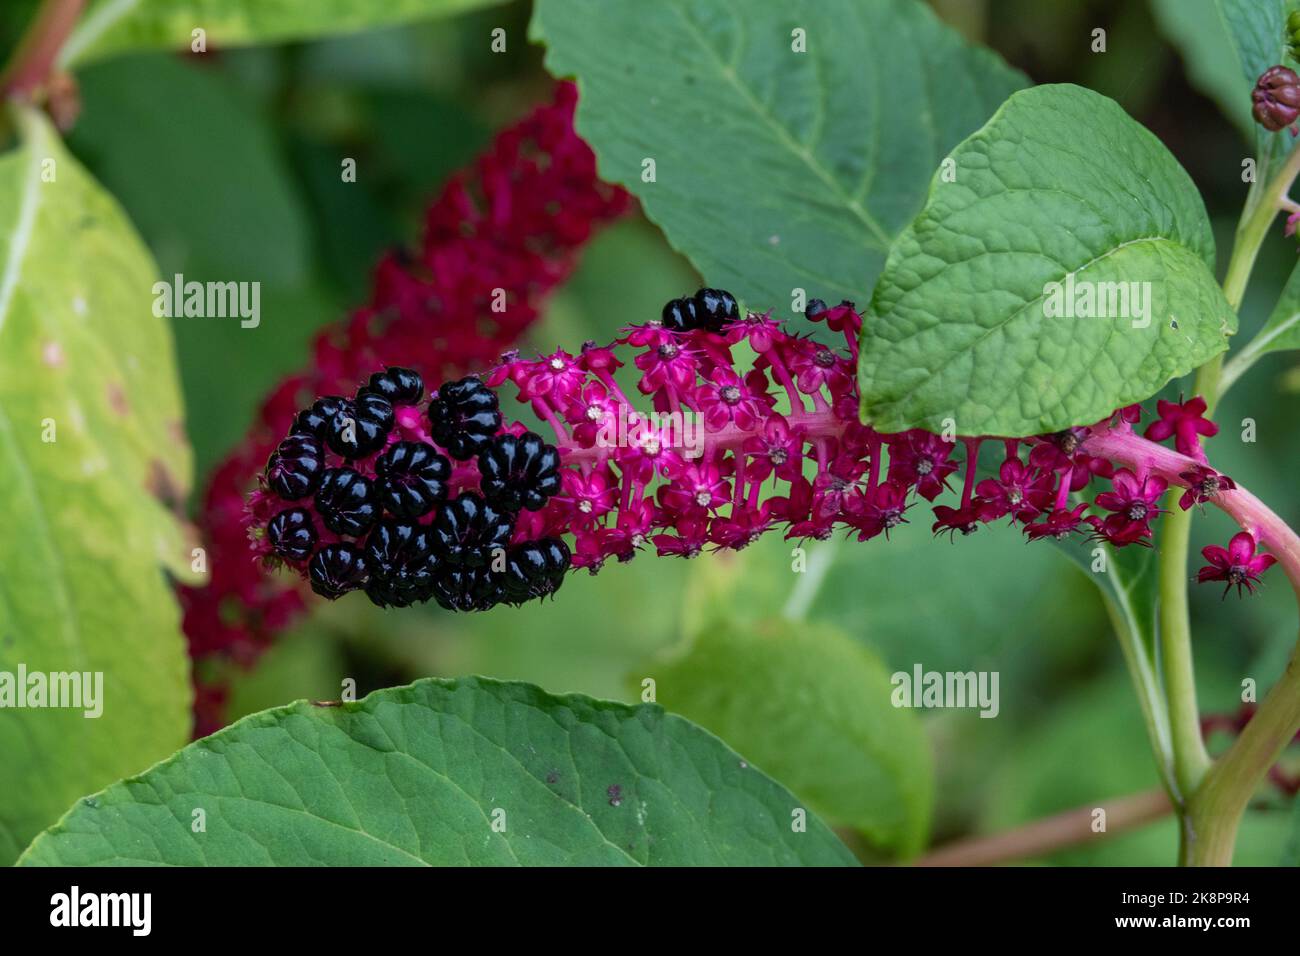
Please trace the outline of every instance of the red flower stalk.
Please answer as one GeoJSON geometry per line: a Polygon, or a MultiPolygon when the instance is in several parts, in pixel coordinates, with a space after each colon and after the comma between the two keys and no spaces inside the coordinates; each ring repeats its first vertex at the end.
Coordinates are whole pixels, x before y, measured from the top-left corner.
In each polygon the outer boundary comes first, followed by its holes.
{"type": "MultiPolygon", "coordinates": [[[[977,480],[979,453],[988,436],[966,437],[962,462],[951,460],[955,441],[920,430],[886,435],[859,423],[854,369],[861,318],[849,303],[830,310],[813,301],[813,320],[833,318],[849,346],[843,353],[790,331],[766,314],[742,317],[730,294],[707,289],[665,305],[662,321],[629,326],[615,342],[526,359],[510,353],[482,379],[444,386],[428,411],[434,433],[425,430],[418,406],[399,407],[387,443],[424,442],[431,457],[443,450],[464,462],[450,471],[444,509],[457,509],[458,495],[497,508],[501,570],[470,580],[462,572],[464,542],[433,540],[419,570],[428,576],[427,595],[456,610],[478,610],[519,596],[511,589],[516,549],[545,545],[569,564],[595,572],[606,560],[627,561],[647,547],[662,555],[691,557],[706,549],[740,549],[771,529],[782,528],[787,539],[825,538],[838,528],[865,541],[901,524],[913,495],[933,501],[949,489],[949,477],[964,467],[960,503],[935,505],[934,531],[967,535],[1003,515],[1024,523],[1028,539],[1064,538],[1086,530],[1117,547],[1149,544],[1161,497],[1172,482],[1187,484],[1194,498],[1239,494],[1207,466],[1132,434],[1141,411],[1130,405],[1097,425],[1021,440],[999,439],[1005,452],[996,479],[977,480]],[[449,389],[472,389],[493,417],[474,424],[474,450],[458,454],[455,430],[439,433],[449,389]],[[549,443],[512,418],[494,389],[511,385],[517,401],[552,433],[549,443]],[[1099,480],[1110,485],[1091,502],[1079,494],[1099,480]],[[635,390],[614,376],[623,367],[635,370],[635,390]],[[501,479],[507,458],[518,463],[510,479],[501,479]],[[629,393],[648,397],[643,407],[632,403],[629,393]]],[[[1183,404],[1163,403],[1154,426],[1200,456],[1199,435],[1214,433],[1199,398],[1183,404]]],[[[291,501],[261,494],[253,497],[250,522],[262,553],[304,569],[306,558],[268,542],[261,532],[291,501]]],[[[380,446],[352,456],[331,439],[324,466],[352,470],[360,482],[383,482],[373,463],[380,446]]],[[[349,564],[346,586],[384,597],[393,586],[384,567],[359,573],[349,564]]],[[[366,528],[382,518],[377,506],[362,528],[341,531],[349,548],[383,557],[366,528]]],[[[1273,559],[1260,555],[1239,572],[1236,553],[1222,572],[1248,588],[1273,559]]],[[[434,508],[402,533],[448,538],[442,514],[434,508]]],[[[317,493],[315,508],[330,529],[335,498],[317,493]]],[[[335,578],[320,579],[312,567],[313,585],[330,597],[338,596],[335,578]]],[[[492,547],[477,537],[477,561],[486,567],[492,547]]]]}
{"type": "MultiPolygon", "coordinates": [[[[422,246],[414,253],[394,252],[378,263],[370,302],[316,337],[310,368],[283,381],[265,401],[248,436],[213,473],[198,520],[207,540],[211,577],[206,587],[181,589],[184,625],[194,659],[222,656],[247,665],[304,607],[303,593],[288,580],[267,575],[260,562],[250,560],[244,523],[245,497],[301,405],[313,396],[341,392],[388,364],[403,364],[435,382],[490,363],[536,319],[548,293],[572,271],[579,251],[595,229],[628,211],[632,202],[626,192],[598,180],[593,153],[571,128],[577,90],[566,82],[558,86],[554,100],[500,133],[474,165],[452,178],[427,212],[422,246]]],[[[199,694],[198,735],[215,730],[221,702],[219,687],[199,694]]]]}

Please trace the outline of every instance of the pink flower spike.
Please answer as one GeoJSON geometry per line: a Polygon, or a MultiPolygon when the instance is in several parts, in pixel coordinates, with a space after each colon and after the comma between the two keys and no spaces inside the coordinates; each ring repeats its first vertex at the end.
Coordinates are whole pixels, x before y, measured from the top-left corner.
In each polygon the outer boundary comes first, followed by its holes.
{"type": "Polygon", "coordinates": [[[1240,598],[1243,586],[1252,595],[1260,575],[1275,563],[1276,559],[1273,555],[1265,553],[1256,554],[1256,540],[1250,532],[1242,531],[1233,536],[1227,549],[1214,545],[1205,547],[1201,552],[1208,564],[1197,572],[1197,582],[1226,581],[1223,597],[1235,584],[1240,598]]]}

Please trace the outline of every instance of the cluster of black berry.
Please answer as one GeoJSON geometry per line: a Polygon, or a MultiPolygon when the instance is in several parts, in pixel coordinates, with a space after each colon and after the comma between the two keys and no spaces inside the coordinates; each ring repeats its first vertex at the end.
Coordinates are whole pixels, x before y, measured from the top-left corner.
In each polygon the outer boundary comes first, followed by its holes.
{"type": "Polygon", "coordinates": [[[326,396],[298,414],[294,427],[267,463],[261,507],[266,510],[265,553],[306,573],[314,590],[329,600],[361,588],[377,606],[404,606],[433,599],[451,611],[485,610],[499,603],[518,604],[556,592],[572,560],[568,546],[559,538],[514,542],[517,518],[522,508],[537,512],[560,488],[560,452],[535,434],[503,432],[497,394],[473,376],[443,385],[429,400],[426,419],[417,413],[425,388],[417,372],[396,367],[374,374],[353,398],[326,396]]]}
{"type": "Polygon", "coordinates": [[[739,319],[739,311],[736,299],[728,291],[705,288],[697,291],[693,296],[674,299],[665,304],[662,311],[662,324],[672,331],[689,331],[700,329],[716,333],[721,332],[725,323],[739,319]]]}

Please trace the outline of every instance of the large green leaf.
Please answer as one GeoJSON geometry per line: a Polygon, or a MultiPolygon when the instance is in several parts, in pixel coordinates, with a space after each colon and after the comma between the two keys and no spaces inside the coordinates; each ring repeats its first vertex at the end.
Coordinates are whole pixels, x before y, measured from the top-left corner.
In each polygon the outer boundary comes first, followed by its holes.
{"type": "Polygon", "coordinates": [[[556,75],[576,75],[582,92],[576,126],[597,152],[603,177],[629,186],[647,213],[711,283],[727,287],[756,308],[788,311],[794,287],[828,299],[866,300],[890,243],[921,207],[930,173],[947,150],[982,123],[1025,79],[988,51],[971,47],[916,0],[813,0],[760,4],[731,0],[538,0],[531,31],[548,45],[546,65],[556,75]],[[793,52],[794,30],[804,30],[807,52],[793,52]],[[655,182],[642,182],[645,159],[655,160],[655,182]]]}
{"type": "Polygon", "coordinates": [[[154,265],[123,213],[67,153],[41,114],[15,110],[23,145],[0,156],[0,472],[0,672],[103,672],[103,716],[90,720],[74,709],[19,709],[0,711],[0,760],[8,784],[0,788],[0,863],[12,861],[30,839],[80,796],[169,754],[189,737],[189,681],[179,616],[164,569],[189,577],[190,545],[169,506],[184,499],[191,473],[168,326],[151,314],[154,265]]]}
{"type": "Polygon", "coordinates": [[[658,702],[719,735],[806,800],[811,808],[831,823],[855,828],[875,847],[892,855],[907,856],[924,846],[933,796],[933,771],[927,739],[916,713],[892,706],[890,674],[874,654],[836,628],[822,623],[772,620],[750,627],[720,624],[703,629],[677,659],[645,665],[641,675],[655,679],[658,702]]]}
{"type": "Polygon", "coordinates": [[[1192,82],[1217,102],[1224,113],[1252,140],[1259,130],[1252,117],[1250,93],[1259,75],[1270,67],[1285,62],[1285,21],[1289,7],[1295,6],[1294,0],[1151,0],[1160,27],[1181,50],[1192,82]]]}
{"type": "Polygon", "coordinates": [[[436,16],[451,15],[497,3],[503,0],[93,0],[60,53],[60,65],[67,69],[110,55],[142,49],[191,49],[192,30],[204,29],[208,50],[259,43],[275,43],[351,32],[436,16]]]}
{"type": "Polygon", "coordinates": [[[303,702],[256,714],[190,746],[146,773],[80,802],[60,823],[36,840],[21,861],[26,864],[407,865],[433,864],[616,865],[690,865],[853,864],[853,857],[825,826],[809,814],[805,831],[797,832],[799,801],[709,733],[655,705],[630,706],[575,695],[558,698],[530,685],[478,679],[427,680],[373,694],[359,702],[326,708],[303,702]],[[206,817],[196,833],[196,809],[206,817]]]}
{"type": "Polygon", "coordinates": [[[1188,175],[1157,139],[1108,98],[1079,87],[1059,85],[1033,88],[1013,95],[986,126],[953,151],[952,175],[936,173],[925,208],[892,249],[864,327],[859,372],[864,419],[886,432],[921,426],[938,432],[950,417],[961,434],[1029,435],[1097,421],[1122,405],[1148,398],[1170,379],[1188,373],[1224,348],[1237,323],[1213,276],[1214,242],[1203,203],[1188,175]],[[1088,318],[1053,314],[1055,283],[1073,303],[1087,289],[1100,296],[1088,318]],[[1110,294],[1123,289],[1133,295],[1127,302],[1110,294]]]}

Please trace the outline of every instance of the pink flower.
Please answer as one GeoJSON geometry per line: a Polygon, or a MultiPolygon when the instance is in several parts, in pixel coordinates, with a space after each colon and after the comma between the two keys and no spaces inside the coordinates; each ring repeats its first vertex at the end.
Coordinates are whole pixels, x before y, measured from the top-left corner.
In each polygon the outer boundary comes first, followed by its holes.
{"type": "Polygon", "coordinates": [[[834,394],[840,394],[853,383],[853,369],[847,362],[828,347],[810,340],[800,339],[789,359],[789,368],[794,375],[799,390],[808,394],[818,392],[824,387],[834,394]]]}
{"type": "Polygon", "coordinates": [[[714,511],[729,501],[730,485],[717,465],[711,464],[689,464],[660,490],[661,506],[667,511],[680,515],[688,515],[714,511]]]}
{"type": "Polygon", "coordinates": [[[945,441],[938,435],[914,429],[903,436],[903,440],[891,445],[888,477],[908,485],[915,484],[919,494],[931,501],[948,488],[946,478],[957,469],[957,464],[949,460],[954,444],[945,441]]]}
{"type": "Polygon", "coordinates": [[[684,344],[680,336],[659,326],[650,326],[633,333],[628,339],[630,343],[648,345],[649,349],[635,358],[634,365],[644,373],[637,385],[642,394],[652,394],[669,385],[681,392],[693,386],[700,363],[700,355],[696,350],[684,344]]]}
{"type": "Polygon", "coordinates": [[[717,432],[733,424],[742,431],[751,431],[765,418],[774,402],[764,391],[756,390],[753,386],[755,380],[748,376],[744,380],[730,368],[719,367],[713,370],[708,382],[695,389],[692,394],[692,400],[696,408],[702,413],[707,431],[717,432]]]}
{"type": "Polygon", "coordinates": [[[749,457],[746,473],[753,479],[762,482],[774,473],[780,480],[793,481],[802,473],[803,457],[804,431],[802,427],[791,428],[785,418],[779,414],[772,414],[764,423],[761,434],[746,439],[742,447],[743,452],[749,457]]]}
{"type": "Polygon", "coordinates": [[[908,490],[906,485],[891,480],[880,484],[868,494],[850,504],[850,526],[858,531],[858,541],[866,541],[883,533],[888,538],[891,530],[898,525],[906,522],[904,515],[909,506],[906,501],[908,490]]]}
{"type": "Polygon", "coordinates": [[[1179,504],[1181,509],[1188,510],[1194,505],[1207,503],[1225,490],[1233,490],[1237,487],[1232,479],[1215,471],[1204,465],[1198,465],[1188,471],[1180,473],[1179,477],[1188,483],[1188,488],[1180,498],[1179,504]]]}
{"type": "Polygon", "coordinates": [[[1052,474],[1041,472],[1025,464],[1017,457],[1006,458],[1000,467],[998,479],[982,479],[976,487],[976,504],[982,521],[991,521],[1009,514],[1014,522],[1029,522],[1050,506],[1053,490],[1052,474]]]}
{"type": "Polygon", "coordinates": [[[1202,553],[1208,564],[1197,572],[1197,582],[1226,581],[1224,597],[1235,584],[1240,597],[1243,586],[1252,595],[1260,575],[1275,563],[1276,559],[1273,555],[1265,553],[1256,554],[1256,540],[1250,532],[1242,531],[1233,536],[1227,549],[1213,545],[1203,548],[1202,553]]]}
{"type": "Polygon", "coordinates": [[[561,407],[571,401],[580,391],[586,380],[587,373],[575,358],[562,348],[551,355],[529,364],[521,390],[524,397],[529,399],[546,398],[553,405],[561,407]]]}
{"type": "Polygon", "coordinates": [[[616,429],[620,402],[609,391],[603,383],[593,381],[587,383],[578,395],[570,399],[565,410],[566,420],[574,426],[573,433],[574,440],[583,447],[593,447],[602,430],[616,429]]]}
{"type": "Polygon", "coordinates": [[[1199,436],[1212,437],[1218,433],[1218,425],[1204,418],[1207,407],[1205,400],[1198,396],[1182,404],[1161,400],[1157,402],[1158,419],[1146,428],[1145,437],[1153,441],[1164,441],[1173,435],[1176,449],[1181,453],[1203,462],[1204,456],[1199,436]]]}
{"type": "Polygon", "coordinates": [[[1085,501],[1072,510],[1064,508],[1053,510],[1044,521],[1027,525],[1024,530],[1028,537],[1032,540],[1048,537],[1058,539],[1064,539],[1079,528],[1078,526],[1084,521],[1083,512],[1088,506],[1085,501]]]}

